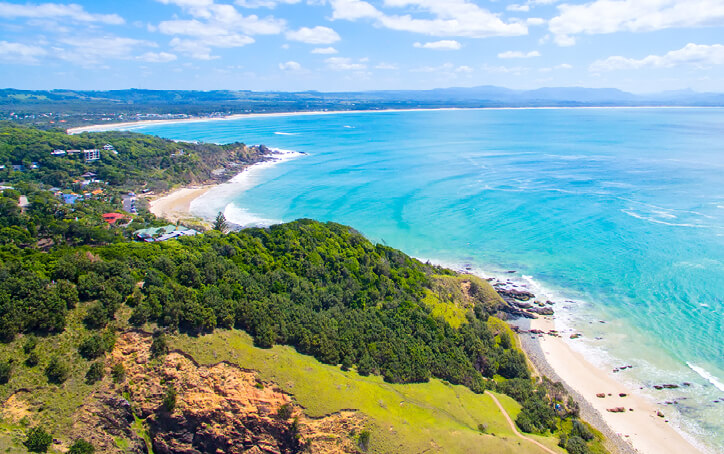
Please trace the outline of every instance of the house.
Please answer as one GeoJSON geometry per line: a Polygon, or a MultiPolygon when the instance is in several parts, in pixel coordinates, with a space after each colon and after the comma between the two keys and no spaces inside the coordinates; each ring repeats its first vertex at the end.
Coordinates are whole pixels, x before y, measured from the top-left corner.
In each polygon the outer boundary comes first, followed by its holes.
{"type": "Polygon", "coordinates": [[[64,156],[68,153],[64,150],[63,150],[57,149],[59,150],[53,150],[51,153],[52,156],[64,156]]]}
{"type": "Polygon", "coordinates": [[[31,162],[31,169],[35,169],[34,170],[39,168],[39,164],[36,162],[31,162]]]}
{"type": "Polygon", "coordinates": [[[25,170],[25,166],[21,164],[15,164],[17,165],[12,165],[13,172],[14,171],[22,172],[25,170]]]}
{"type": "Polygon", "coordinates": [[[103,149],[108,151],[113,150],[114,150],[114,146],[110,144],[107,144],[103,146],[103,149]]]}
{"type": "Polygon", "coordinates": [[[90,162],[95,161],[100,159],[100,150],[96,149],[90,149],[88,150],[83,150],[84,158],[85,162],[90,162]]]}
{"type": "Polygon", "coordinates": [[[64,203],[67,204],[74,204],[76,201],[80,196],[76,194],[70,193],[72,194],[61,194],[60,196],[64,203]]]}
{"type": "Polygon", "coordinates": [[[67,154],[69,155],[73,155],[80,154],[81,152],[81,150],[73,149],[71,150],[67,150],[67,154]]]}
{"type": "Polygon", "coordinates": [[[199,232],[182,226],[178,226],[171,224],[161,227],[153,227],[139,230],[134,232],[134,236],[141,241],[150,242],[158,242],[180,237],[183,236],[193,236],[199,234],[199,232]]]}
{"type": "Polygon", "coordinates": [[[92,179],[97,176],[97,174],[92,172],[87,172],[80,176],[83,178],[90,179],[92,179]]]}
{"type": "Polygon", "coordinates": [[[103,218],[105,222],[106,222],[110,225],[114,225],[117,221],[123,220],[128,218],[125,214],[119,213],[107,213],[102,215],[103,218]]]}

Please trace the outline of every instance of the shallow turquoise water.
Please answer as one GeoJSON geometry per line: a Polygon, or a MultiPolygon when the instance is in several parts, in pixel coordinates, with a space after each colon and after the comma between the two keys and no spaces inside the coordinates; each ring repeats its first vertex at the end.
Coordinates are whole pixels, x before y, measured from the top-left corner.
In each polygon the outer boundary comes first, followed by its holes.
{"type": "Polygon", "coordinates": [[[560,321],[585,333],[578,347],[604,368],[628,363],[635,366],[616,377],[640,387],[658,401],[678,399],[679,404],[671,407],[673,422],[717,452],[724,452],[724,402],[713,403],[724,395],[724,109],[533,109],[363,113],[259,118],[152,126],[134,129],[174,139],[219,142],[241,141],[304,152],[309,154],[262,171],[255,178],[255,186],[243,192],[233,185],[209,194],[195,209],[209,216],[223,209],[234,222],[285,221],[306,217],[348,223],[376,241],[382,241],[415,256],[453,264],[468,264],[491,273],[511,269],[536,289],[557,300],[560,321]],[[691,382],[692,387],[670,391],[650,391],[651,384],[691,382]]]}

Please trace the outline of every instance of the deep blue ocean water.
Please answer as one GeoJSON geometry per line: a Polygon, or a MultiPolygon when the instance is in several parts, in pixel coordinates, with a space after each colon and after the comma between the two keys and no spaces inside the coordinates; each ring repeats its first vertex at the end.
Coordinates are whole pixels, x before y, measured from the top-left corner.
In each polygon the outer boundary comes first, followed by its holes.
{"type": "Polygon", "coordinates": [[[490,275],[516,269],[515,276],[555,300],[560,322],[585,334],[577,346],[595,363],[607,368],[628,363],[635,366],[617,376],[658,401],[678,399],[671,421],[716,452],[724,452],[724,109],[530,109],[355,113],[257,118],[147,126],[133,130],[174,139],[225,143],[238,141],[303,152],[307,155],[259,171],[243,184],[212,191],[192,207],[206,217],[224,210],[231,221],[243,223],[288,221],[303,217],[347,223],[371,238],[417,257],[453,265],[469,265],[490,275]],[[668,391],[651,391],[651,384],[692,382],[692,387],[668,391]]]}

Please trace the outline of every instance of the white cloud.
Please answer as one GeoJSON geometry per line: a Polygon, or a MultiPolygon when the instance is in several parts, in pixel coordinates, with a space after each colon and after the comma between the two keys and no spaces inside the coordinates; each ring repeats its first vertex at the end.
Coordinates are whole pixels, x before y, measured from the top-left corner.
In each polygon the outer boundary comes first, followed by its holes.
{"type": "Polygon", "coordinates": [[[316,48],[311,51],[312,54],[335,54],[339,52],[333,47],[326,47],[324,48],[316,48]]]}
{"type": "Polygon", "coordinates": [[[356,62],[350,58],[338,57],[331,57],[324,60],[330,69],[337,71],[361,71],[366,70],[367,67],[366,63],[366,59],[361,59],[356,62]]]}
{"type": "Polygon", "coordinates": [[[16,18],[39,19],[60,19],[80,22],[99,23],[109,25],[117,25],[124,24],[124,19],[116,14],[93,14],[86,11],[81,5],[75,4],[62,4],[52,3],[19,5],[5,2],[0,2],[0,17],[13,19],[16,18]]]}
{"type": "Polygon", "coordinates": [[[472,68],[466,65],[455,66],[454,64],[448,62],[438,66],[426,66],[415,68],[410,70],[411,72],[434,73],[442,73],[450,76],[454,76],[457,74],[465,73],[465,74],[473,72],[472,68]]]}
{"type": "Polygon", "coordinates": [[[419,48],[431,49],[436,50],[458,50],[461,48],[461,44],[457,41],[453,40],[441,40],[439,41],[423,43],[418,42],[414,43],[414,47],[419,48]]]}
{"type": "Polygon", "coordinates": [[[286,38],[293,41],[297,41],[312,44],[330,44],[339,41],[341,38],[333,29],[321,26],[317,26],[313,28],[303,27],[295,31],[290,31],[286,33],[286,38]]]}
{"type": "Polygon", "coordinates": [[[556,70],[566,70],[571,69],[574,67],[572,65],[565,63],[551,67],[547,67],[541,68],[538,71],[542,73],[547,73],[556,70]]]}
{"type": "Polygon", "coordinates": [[[394,64],[381,62],[383,63],[376,64],[375,69],[382,70],[397,70],[398,66],[394,64]]]}
{"type": "Polygon", "coordinates": [[[280,4],[295,4],[300,2],[302,0],[236,0],[236,4],[244,8],[273,8],[280,4]]]}
{"type": "Polygon", "coordinates": [[[211,55],[211,47],[208,46],[199,41],[183,39],[176,37],[171,40],[170,45],[176,51],[190,56],[195,59],[202,60],[213,60],[220,57],[211,55]]]}
{"type": "Polygon", "coordinates": [[[505,59],[511,59],[530,58],[537,57],[541,56],[540,52],[536,51],[531,51],[526,53],[519,51],[508,51],[497,54],[498,58],[505,59]]]}
{"type": "Polygon", "coordinates": [[[46,55],[47,51],[41,47],[5,41],[0,41],[0,59],[13,62],[26,63],[37,63],[37,58],[46,55]]]}
{"type": "Polygon", "coordinates": [[[530,9],[530,5],[526,4],[511,4],[506,7],[507,11],[520,12],[528,12],[530,9]]]}
{"type": "Polygon", "coordinates": [[[499,16],[488,11],[467,0],[385,0],[384,5],[388,7],[398,7],[411,9],[425,13],[423,17],[414,17],[409,14],[401,15],[389,15],[382,12],[369,3],[361,0],[330,0],[333,10],[332,19],[356,20],[361,19],[373,19],[376,25],[394,30],[418,33],[434,36],[462,36],[479,38],[493,36],[514,36],[525,35],[528,31],[526,25],[519,22],[504,23],[499,16]]]}
{"type": "Polygon", "coordinates": [[[109,59],[124,60],[132,59],[134,50],[140,47],[156,47],[157,45],[152,42],[128,38],[112,36],[104,36],[102,37],[73,37],[62,39],[59,42],[69,47],[63,48],[54,48],[54,55],[64,60],[69,61],[87,67],[97,65],[101,62],[109,59]]]}
{"type": "Polygon", "coordinates": [[[550,20],[549,28],[557,43],[562,46],[575,45],[575,36],[581,34],[602,34],[622,31],[635,32],[645,32],[671,28],[715,26],[724,24],[724,1],[720,0],[598,0],[579,5],[565,4],[559,6],[559,15],[550,20]]]}
{"type": "Polygon", "coordinates": [[[164,52],[155,53],[153,52],[147,52],[137,57],[137,60],[153,63],[165,63],[177,60],[177,56],[175,54],[164,52]]]}
{"type": "Polygon", "coordinates": [[[684,65],[691,65],[699,67],[703,67],[715,65],[724,65],[724,45],[717,44],[711,45],[702,45],[690,43],[683,48],[669,52],[661,56],[657,55],[650,55],[641,59],[626,58],[621,56],[612,56],[602,60],[598,60],[591,64],[589,68],[591,72],[597,72],[630,69],[639,69],[648,67],[653,68],[669,68],[684,65]]]}
{"type": "Polygon", "coordinates": [[[545,20],[541,18],[534,17],[532,18],[527,18],[526,20],[526,24],[530,26],[536,26],[545,24],[545,20]]]}
{"type": "Polygon", "coordinates": [[[300,71],[302,68],[301,64],[295,61],[288,61],[284,63],[281,63],[278,65],[280,70],[287,71],[300,71]]]}

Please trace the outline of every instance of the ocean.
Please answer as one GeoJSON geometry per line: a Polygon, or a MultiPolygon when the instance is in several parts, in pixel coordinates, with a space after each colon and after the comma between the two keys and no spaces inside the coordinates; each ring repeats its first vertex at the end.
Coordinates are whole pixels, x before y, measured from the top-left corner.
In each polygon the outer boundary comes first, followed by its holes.
{"type": "Polygon", "coordinates": [[[517,279],[556,304],[557,322],[584,335],[571,344],[604,370],[632,364],[615,376],[657,402],[677,402],[665,406],[671,423],[712,452],[724,452],[724,109],[682,108],[604,108],[600,109],[522,109],[413,111],[263,117],[134,127],[136,131],[173,139],[226,143],[238,141],[306,153],[275,165],[260,167],[192,203],[192,211],[209,218],[222,210],[231,222],[246,225],[267,224],[305,217],[348,224],[372,239],[400,249],[412,256],[460,268],[466,266],[482,274],[517,279]],[[654,390],[653,384],[691,382],[677,389],[654,390]]]}

